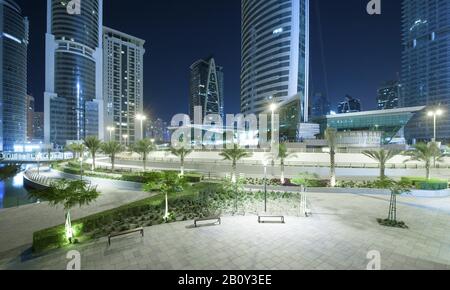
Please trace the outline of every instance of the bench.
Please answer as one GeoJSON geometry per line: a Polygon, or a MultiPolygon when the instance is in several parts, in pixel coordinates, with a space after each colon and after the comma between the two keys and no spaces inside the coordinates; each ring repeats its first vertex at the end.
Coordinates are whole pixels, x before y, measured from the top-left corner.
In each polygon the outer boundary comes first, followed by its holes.
{"type": "Polygon", "coordinates": [[[286,223],[285,222],[285,217],[283,216],[258,216],[258,223],[264,223],[266,222],[262,220],[265,219],[280,219],[282,224],[286,223]]]}
{"type": "Polygon", "coordinates": [[[220,226],[221,224],[221,217],[219,216],[212,216],[210,217],[202,218],[198,218],[194,220],[194,226],[197,227],[197,223],[199,222],[210,221],[214,220],[219,223],[220,226]]]}
{"type": "Polygon", "coordinates": [[[115,233],[113,233],[109,234],[108,239],[108,244],[111,245],[111,240],[112,238],[121,236],[128,235],[134,233],[140,232],[141,236],[144,237],[144,229],[142,228],[137,228],[135,229],[129,230],[121,232],[115,233]]]}

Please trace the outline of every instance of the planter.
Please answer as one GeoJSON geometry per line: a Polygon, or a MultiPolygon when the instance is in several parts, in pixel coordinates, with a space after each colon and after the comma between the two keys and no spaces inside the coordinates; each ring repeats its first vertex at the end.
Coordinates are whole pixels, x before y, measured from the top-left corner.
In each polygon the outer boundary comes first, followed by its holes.
{"type": "Polygon", "coordinates": [[[415,197],[422,197],[431,198],[436,197],[434,198],[450,197],[450,189],[445,189],[447,190],[412,190],[409,194],[415,197]]]}

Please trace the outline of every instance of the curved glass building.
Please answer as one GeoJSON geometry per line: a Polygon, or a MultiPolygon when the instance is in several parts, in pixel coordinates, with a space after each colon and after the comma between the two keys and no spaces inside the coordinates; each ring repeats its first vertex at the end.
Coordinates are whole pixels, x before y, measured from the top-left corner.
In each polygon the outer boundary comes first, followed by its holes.
{"type": "Polygon", "coordinates": [[[270,103],[281,103],[296,96],[300,99],[299,122],[308,122],[308,116],[309,46],[309,0],[242,0],[242,39],[241,82],[241,111],[245,114],[267,112],[270,103]]]}
{"type": "Polygon", "coordinates": [[[14,151],[14,144],[19,144],[26,141],[27,123],[27,58],[28,36],[28,20],[22,16],[20,7],[12,0],[0,0],[0,151],[14,151]]]}
{"type": "Polygon", "coordinates": [[[65,145],[67,141],[79,141],[89,136],[103,137],[102,115],[103,109],[102,76],[102,0],[81,0],[81,14],[69,14],[67,6],[70,1],[47,0],[46,66],[46,89],[44,106],[45,116],[45,143],[60,146],[65,145]]]}

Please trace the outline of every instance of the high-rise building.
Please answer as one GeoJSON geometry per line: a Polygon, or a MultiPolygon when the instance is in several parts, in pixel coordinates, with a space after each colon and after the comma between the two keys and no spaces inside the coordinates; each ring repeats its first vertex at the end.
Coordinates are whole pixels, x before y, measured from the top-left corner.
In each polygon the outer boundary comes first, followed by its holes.
{"type": "Polygon", "coordinates": [[[144,130],[141,126],[141,122],[137,119],[137,115],[143,114],[143,87],[144,57],[145,51],[144,47],[145,41],[130,35],[114,30],[110,28],[104,27],[103,30],[104,97],[104,116],[105,118],[104,131],[105,136],[110,136],[108,130],[114,129],[111,133],[112,139],[118,142],[126,142],[129,144],[133,144],[138,140],[142,139],[144,130]],[[127,136],[126,141],[122,136],[127,136]]]}
{"type": "Polygon", "coordinates": [[[150,119],[146,124],[146,138],[151,139],[157,144],[165,143],[169,143],[170,141],[170,135],[169,124],[158,117],[157,119],[150,119]]]}
{"type": "Polygon", "coordinates": [[[194,107],[202,107],[202,120],[206,115],[217,114],[224,118],[224,79],[223,68],[217,65],[214,58],[210,57],[210,58],[198,60],[191,65],[190,70],[190,111],[191,119],[194,120],[194,107]]]}
{"type": "Polygon", "coordinates": [[[45,143],[63,147],[68,141],[80,141],[88,136],[96,136],[103,140],[104,135],[103,114],[103,89],[102,24],[102,18],[103,0],[82,0],[80,14],[70,14],[67,8],[69,1],[53,0],[47,0],[46,66],[45,64],[46,75],[44,99],[45,125],[45,143]]]}
{"type": "Polygon", "coordinates": [[[352,113],[361,112],[361,103],[359,99],[356,99],[348,95],[344,98],[346,99],[338,105],[338,114],[352,113]]]}
{"type": "Polygon", "coordinates": [[[399,101],[401,90],[401,86],[398,81],[389,81],[381,86],[378,90],[377,105],[378,109],[381,110],[391,109],[395,109],[399,107],[399,101]]]}
{"type": "Polygon", "coordinates": [[[313,95],[313,99],[312,116],[315,117],[325,116],[330,114],[331,110],[331,105],[327,97],[327,96],[322,93],[317,93],[313,95]]]}
{"type": "MultiPolygon", "coordinates": [[[[437,128],[437,139],[442,140],[450,140],[450,71],[449,67],[450,59],[450,1],[436,0],[402,0],[402,39],[403,45],[401,81],[402,87],[401,106],[407,107],[416,106],[426,106],[430,109],[439,107],[446,113],[438,119],[437,128]]],[[[426,111],[416,115],[407,127],[405,133],[407,140],[412,141],[429,140],[433,138],[434,120],[427,117],[426,111]]]]}
{"type": "Polygon", "coordinates": [[[26,142],[27,133],[27,55],[29,27],[29,23],[27,18],[22,16],[21,8],[14,0],[0,0],[0,151],[14,151],[14,144],[26,142]]]}
{"type": "Polygon", "coordinates": [[[308,122],[308,100],[309,94],[308,90],[309,78],[309,0],[273,0],[269,1],[251,0],[242,0],[242,48],[241,71],[241,111],[245,114],[267,112],[270,104],[275,103],[279,104],[290,100],[295,96],[298,100],[298,123],[308,122]]]}
{"type": "Polygon", "coordinates": [[[32,95],[28,95],[26,96],[27,106],[27,141],[29,141],[33,140],[34,137],[33,132],[33,124],[35,108],[35,100],[33,96],[32,95]]]}
{"type": "Polygon", "coordinates": [[[44,139],[44,113],[42,112],[34,112],[33,117],[33,140],[36,141],[43,141],[44,139]]]}

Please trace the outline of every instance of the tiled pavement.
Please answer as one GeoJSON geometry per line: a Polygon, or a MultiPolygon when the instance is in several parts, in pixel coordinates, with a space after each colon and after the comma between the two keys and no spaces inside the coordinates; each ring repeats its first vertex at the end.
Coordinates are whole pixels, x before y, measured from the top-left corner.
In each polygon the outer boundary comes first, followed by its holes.
{"type": "MultiPolygon", "coordinates": [[[[287,217],[287,224],[258,224],[254,216],[224,218],[221,226],[207,226],[194,229],[191,221],[146,228],[145,237],[133,236],[114,239],[110,248],[104,238],[91,244],[77,247],[82,256],[81,264],[83,269],[170,269],[207,270],[221,269],[234,270],[295,269],[366,269],[368,263],[367,256],[368,251],[376,250],[380,252],[382,269],[450,269],[450,213],[439,206],[450,202],[450,198],[434,199],[420,199],[412,197],[400,197],[399,217],[410,226],[409,230],[385,228],[378,225],[375,218],[386,216],[388,196],[370,196],[321,194],[313,193],[309,197],[313,207],[313,216],[309,218],[299,218],[287,217]],[[427,203],[427,208],[421,207],[421,203],[427,203]]],[[[60,250],[45,256],[24,262],[13,259],[8,264],[0,265],[0,269],[65,269],[67,262],[66,257],[67,250],[60,250]]]]}

